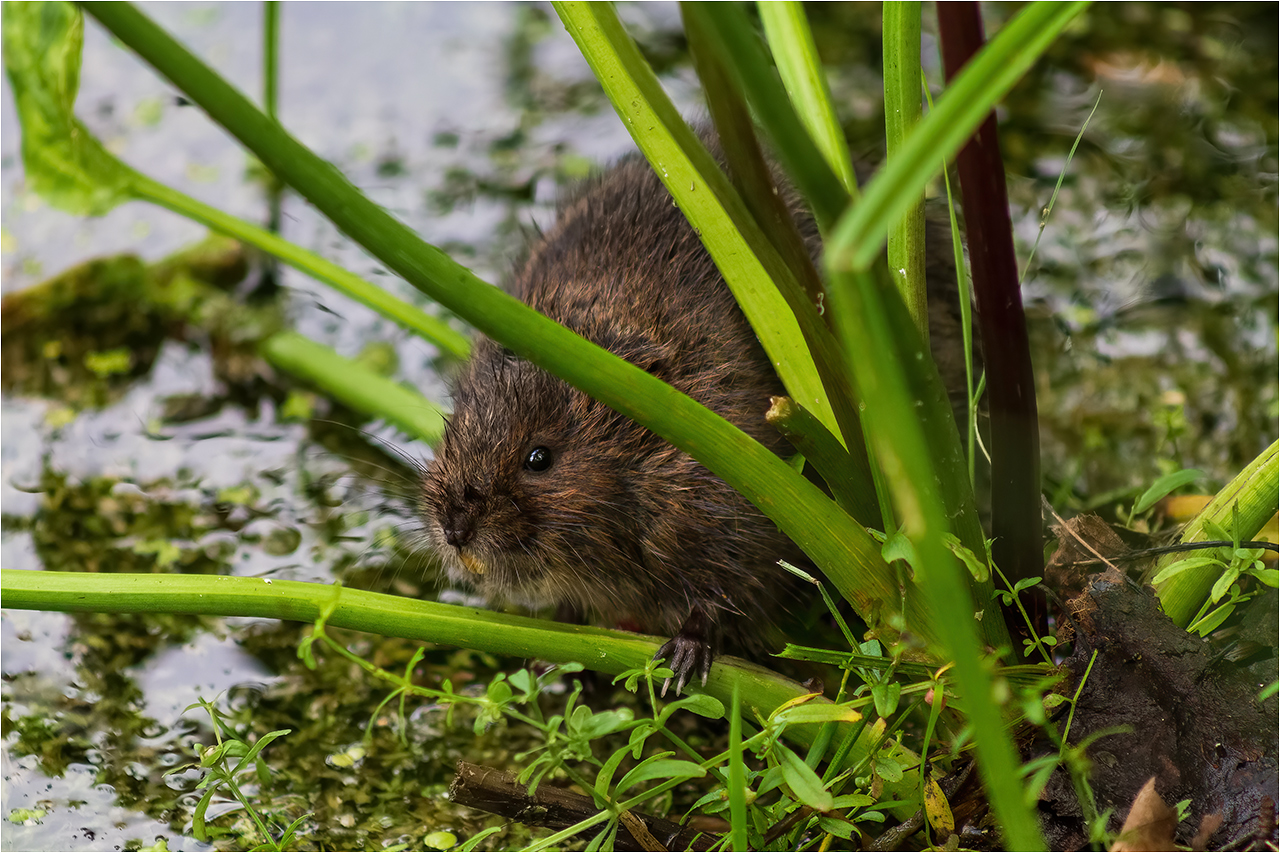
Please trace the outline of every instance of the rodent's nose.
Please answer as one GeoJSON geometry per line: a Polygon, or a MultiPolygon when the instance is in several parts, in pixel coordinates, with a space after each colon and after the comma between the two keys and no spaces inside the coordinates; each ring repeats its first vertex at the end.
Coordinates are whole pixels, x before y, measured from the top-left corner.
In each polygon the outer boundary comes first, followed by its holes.
{"type": "Polygon", "coordinates": [[[476,526],[474,517],[468,513],[452,513],[443,520],[442,529],[446,542],[451,546],[460,549],[472,542],[474,538],[476,526]]]}

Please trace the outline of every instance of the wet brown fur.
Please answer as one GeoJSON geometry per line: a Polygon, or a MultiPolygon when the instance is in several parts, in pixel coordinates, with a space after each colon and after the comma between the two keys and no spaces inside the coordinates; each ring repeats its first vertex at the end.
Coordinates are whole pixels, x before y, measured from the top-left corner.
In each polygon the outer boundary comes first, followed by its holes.
{"type": "MultiPolygon", "coordinates": [[[[759,653],[791,579],[776,564],[779,558],[804,565],[804,555],[758,509],[693,459],[642,427],[487,339],[481,339],[455,386],[454,413],[422,487],[429,536],[453,580],[474,586],[487,597],[533,607],[567,605],[607,623],[672,637],[697,607],[710,617],[713,635],[736,650],[759,653]],[[465,549],[486,568],[480,576],[468,571],[443,531],[448,524],[472,525],[473,537],[465,549]],[[544,472],[525,470],[524,461],[535,446],[551,449],[554,463],[544,472]]],[[[537,240],[514,278],[513,294],[535,309],[678,388],[723,416],[780,455],[792,452],[764,419],[770,396],[784,392],[763,350],[696,234],[645,161],[633,156],[589,184],[561,208],[556,226],[537,240]]],[[[933,325],[953,325],[940,347],[954,347],[958,333],[953,310],[934,311],[933,325]]],[[[945,252],[930,263],[946,279],[945,252]]],[[[802,229],[816,247],[813,224],[802,221],[802,229]]]]}

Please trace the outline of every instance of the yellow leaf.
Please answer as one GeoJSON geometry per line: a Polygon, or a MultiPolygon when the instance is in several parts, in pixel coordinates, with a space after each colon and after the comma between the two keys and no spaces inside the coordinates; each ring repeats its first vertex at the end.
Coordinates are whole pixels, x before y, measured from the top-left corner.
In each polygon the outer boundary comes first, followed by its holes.
{"type": "Polygon", "coordinates": [[[955,821],[947,799],[939,784],[931,777],[925,779],[924,794],[924,808],[929,823],[940,838],[944,839],[954,834],[955,830],[955,821]]]}

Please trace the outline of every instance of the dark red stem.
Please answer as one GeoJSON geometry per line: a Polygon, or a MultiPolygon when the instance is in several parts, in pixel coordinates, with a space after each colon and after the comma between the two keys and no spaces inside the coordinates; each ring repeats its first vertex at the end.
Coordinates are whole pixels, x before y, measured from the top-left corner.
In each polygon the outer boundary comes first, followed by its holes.
{"type": "MultiPolygon", "coordinates": [[[[1041,575],[1043,567],[1039,441],[1035,389],[1012,234],[1004,171],[994,112],[989,114],[958,156],[957,163],[986,371],[992,454],[992,527],[994,560],[1011,580],[1041,575]]],[[[984,44],[984,32],[977,2],[936,3],[945,70],[949,82],[984,44]]]]}

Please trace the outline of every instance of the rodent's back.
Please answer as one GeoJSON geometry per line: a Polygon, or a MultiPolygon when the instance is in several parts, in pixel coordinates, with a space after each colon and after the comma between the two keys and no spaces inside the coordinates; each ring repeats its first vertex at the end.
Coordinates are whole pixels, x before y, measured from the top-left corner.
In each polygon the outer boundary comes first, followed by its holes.
{"type": "Polygon", "coordinates": [[[514,279],[514,294],[533,308],[666,381],[708,406],[775,450],[782,450],[782,440],[762,420],[772,394],[784,393],[773,368],[701,240],[645,160],[633,155],[586,185],[562,206],[556,224],[533,248],[514,279]]]}

